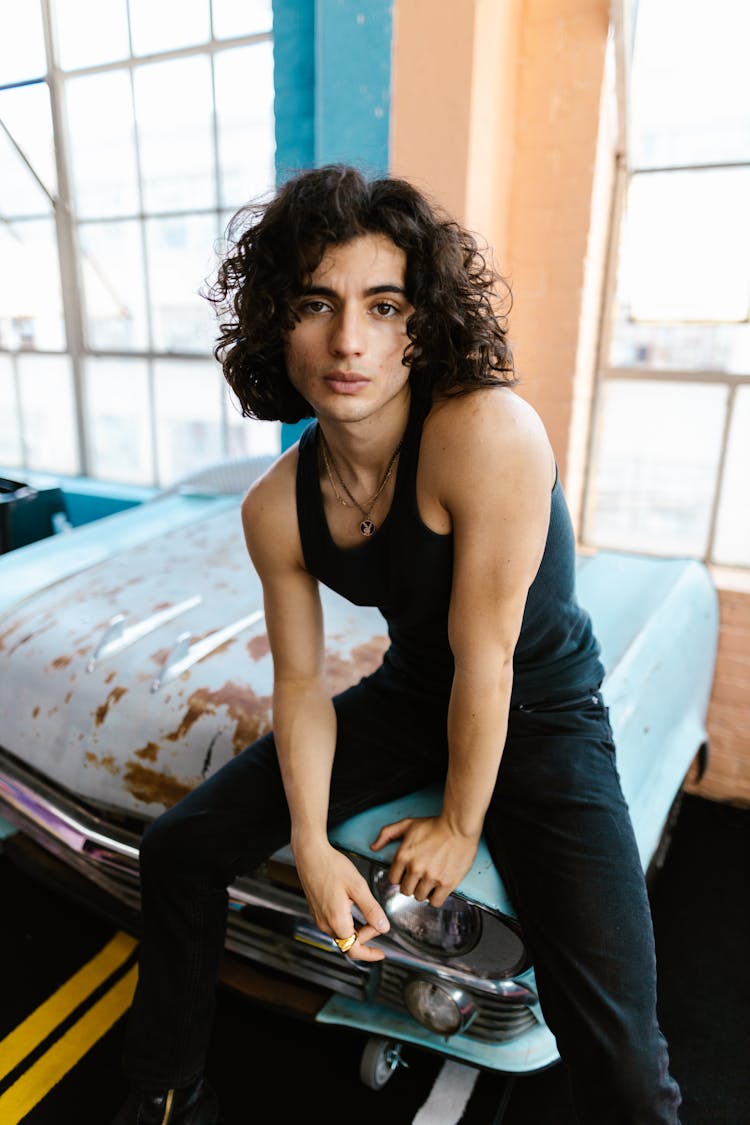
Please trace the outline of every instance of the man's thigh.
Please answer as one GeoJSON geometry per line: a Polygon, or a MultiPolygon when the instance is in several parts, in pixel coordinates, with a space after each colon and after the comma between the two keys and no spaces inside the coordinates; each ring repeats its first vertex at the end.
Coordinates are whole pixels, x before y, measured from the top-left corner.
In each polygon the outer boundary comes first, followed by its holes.
{"type": "MultiPolygon", "coordinates": [[[[291,825],[273,736],[270,732],[240,753],[157,821],[160,853],[166,848],[179,866],[208,878],[211,883],[222,883],[251,868],[290,840],[291,825]]],[[[445,740],[445,724],[437,714],[438,708],[428,705],[389,677],[375,675],[333,698],[337,721],[337,741],[330,786],[329,823],[338,823],[357,812],[425,785],[444,770],[445,750],[435,743],[445,740]]],[[[314,733],[311,729],[310,753],[314,753],[314,733]]]]}
{"type": "Polygon", "coordinates": [[[649,907],[637,848],[616,769],[614,750],[605,707],[593,702],[574,713],[543,712],[511,717],[508,742],[485,828],[490,849],[507,883],[537,966],[537,978],[545,1014],[559,1033],[558,1015],[577,1009],[583,1022],[595,1024],[621,1007],[621,1015],[646,1018],[653,999],[655,968],[649,907]]]}

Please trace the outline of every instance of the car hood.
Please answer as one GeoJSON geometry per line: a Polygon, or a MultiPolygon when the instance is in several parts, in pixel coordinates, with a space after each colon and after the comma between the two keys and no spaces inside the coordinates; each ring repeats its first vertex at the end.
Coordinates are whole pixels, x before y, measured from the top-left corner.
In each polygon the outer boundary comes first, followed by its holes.
{"type": "MultiPolygon", "coordinates": [[[[0,650],[6,673],[0,677],[1,740],[6,750],[87,802],[147,819],[168,808],[271,726],[272,670],[260,582],[248,558],[242,537],[238,499],[203,508],[189,523],[164,523],[162,528],[28,597],[0,618],[0,650]]],[[[385,622],[377,610],[353,606],[322,587],[326,632],[326,672],[331,693],[341,690],[377,666],[388,643],[385,622]]]]}

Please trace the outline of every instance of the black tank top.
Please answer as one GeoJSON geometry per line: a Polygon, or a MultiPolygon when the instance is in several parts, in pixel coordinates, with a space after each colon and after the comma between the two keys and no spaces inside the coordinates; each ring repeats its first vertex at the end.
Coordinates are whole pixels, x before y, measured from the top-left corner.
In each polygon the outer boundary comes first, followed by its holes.
{"type": "MultiPolygon", "coordinates": [[[[313,422],[300,437],[296,487],[298,521],[306,568],[313,576],[354,604],[378,607],[386,622],[391,643],[383,662],[421,690],[444,697],[450,690],[454,670],[447,625],[452,576],[453,535],[436,533],[423,523],[417,506],[416,479],[422,427],[430,406],[414,396],[398,464],[392,505],[376,534],[353,547],[339,548],[331,538],[324,512],[317,457],[318,425],[313,422]]],[[[578,604],[575,593],[575,541],[562,487],[557,478],[551,495],[551,516],[544,555],[528,594],[521,630],[514,654],[514,677],[511,705],[531,702],[599,685],[604,674],[589,616],[578,604]]]]}

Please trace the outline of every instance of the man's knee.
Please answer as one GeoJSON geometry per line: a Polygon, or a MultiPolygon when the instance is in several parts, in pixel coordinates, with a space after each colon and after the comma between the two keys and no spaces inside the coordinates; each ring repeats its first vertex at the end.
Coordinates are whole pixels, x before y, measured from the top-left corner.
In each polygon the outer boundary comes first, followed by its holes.
{"type": "Polygon", "coordinates": [[[178,875],[183,875],[190,868],[195,842],[195,834],[188,831],[186,819],[178,814],[175,807],[162,814],[149,824],[144,833],[140,844],[139,857],[141,877],[154,878],[172,878],[178,875]]]}

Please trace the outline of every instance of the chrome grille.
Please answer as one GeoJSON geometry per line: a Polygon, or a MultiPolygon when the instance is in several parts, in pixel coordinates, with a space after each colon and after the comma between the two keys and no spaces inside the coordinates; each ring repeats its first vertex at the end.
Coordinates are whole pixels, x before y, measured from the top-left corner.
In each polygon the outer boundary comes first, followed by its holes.
{"type": "MultiPolygon", "coordinates": [[[[537,1023],[532,1011],[524,1004],[488,994],[468,991],[476,1004],[477,1015],[463,1034],[471,1038],[491,1043],[510,1040],[517,1037],[537,1023]]],[[[404,1000],[404,987],[412,974],[404,967],[385,961],[382,966],[375,1002],[406,1012],[404,1000]]]]}

